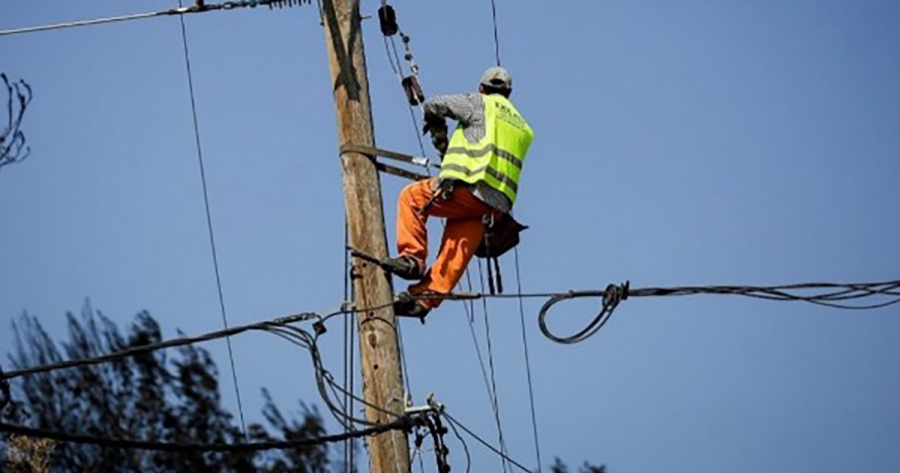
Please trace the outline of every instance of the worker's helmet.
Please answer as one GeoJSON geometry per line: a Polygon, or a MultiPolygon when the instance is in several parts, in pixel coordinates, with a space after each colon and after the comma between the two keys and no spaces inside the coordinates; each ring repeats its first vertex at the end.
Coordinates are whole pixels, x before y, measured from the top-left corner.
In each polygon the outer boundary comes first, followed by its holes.
{"type": "Polygon", "coordinates": [[[494,66],[487,69],[482,76],[480,83],[484,86],[502,90],[512,90],[512,78],[509,72],[504,68],[498,66],[494,66]]]}

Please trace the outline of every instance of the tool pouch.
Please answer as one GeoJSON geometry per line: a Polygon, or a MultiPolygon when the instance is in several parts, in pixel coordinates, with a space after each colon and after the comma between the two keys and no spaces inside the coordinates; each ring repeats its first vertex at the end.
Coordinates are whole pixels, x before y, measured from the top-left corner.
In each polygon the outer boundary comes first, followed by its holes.
{"type": "Polygon", "coordinates": [[[503,214],[495,219],[492,215],[485,215],[481,221],[485,226],[485,233],[481,243],[475,252],[476,256],[487,260],[489,289],[492,295],[503,292],[502,277],[498,258],[518,245],[520,241],[520,233],[528,227],[518,222],[510,214],[503,214]]]}

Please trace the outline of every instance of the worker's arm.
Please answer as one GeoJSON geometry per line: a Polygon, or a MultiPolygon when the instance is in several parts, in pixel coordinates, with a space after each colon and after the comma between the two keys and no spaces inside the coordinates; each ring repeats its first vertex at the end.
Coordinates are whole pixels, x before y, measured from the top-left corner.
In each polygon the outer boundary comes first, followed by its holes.
{"type": "Polygon", "coordinates": [[[449,118],[457,121],[465,127],[469,126],[480,104],[481,97],[475,93],[469,93],[465,94],[443,95],[435,96],[425,101],[423,106],[426,122],[432,121],[437,122],[444,118],[449,118]]]}
{"type": "Polygon", "coordinates": [[[423,105],[425,122],[423,132],[431,133],[433,145],[441,157],[445,154],[449,140],[445,118],[450,118],[456,120],[464,127],[470,127],[478,107],[481,106],[480,97],[476,94],[458,94],[454,95],[440,95],[427,100],[423,105]]]}

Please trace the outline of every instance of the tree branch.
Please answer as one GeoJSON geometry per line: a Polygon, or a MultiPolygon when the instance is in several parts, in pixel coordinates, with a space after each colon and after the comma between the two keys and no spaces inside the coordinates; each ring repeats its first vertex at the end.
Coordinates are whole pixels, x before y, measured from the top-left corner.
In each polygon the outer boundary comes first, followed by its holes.
{"type": "Polygon", "coordinates": [[[0,73],[0,76],[7,90],[7,124],[0,135],[0,168],[10,164],[24,161],[30,153],[30,148],[26,144],[25,134],[20,130],[25,111],[30,103],[33,96],[31,87],[23,80],[15,81],[11,83],[5,73],[0,73]]]}

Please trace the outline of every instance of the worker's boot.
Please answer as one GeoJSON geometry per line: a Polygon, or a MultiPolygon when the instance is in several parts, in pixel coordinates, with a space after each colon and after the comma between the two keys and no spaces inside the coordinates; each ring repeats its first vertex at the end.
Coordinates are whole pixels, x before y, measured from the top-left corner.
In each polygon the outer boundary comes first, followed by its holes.
{"type": "Polygon", "coordinates": [[[423,304],[407,292],[404,292],[399,294],[393,304],[393,308],[396,316],[412,317],[420,319],[423,324],[426,317],[431,309],[423,304]]]}
{"type": "Polygon", "coordinates": [[[422,269],[418,262],[415,258],[408,256],[402,256],[395,258],[391,258],[384,260],[380,263],[381,267],[386,271],[403,279],[410,280],[421,280],[423,276],[422,269]]]}

